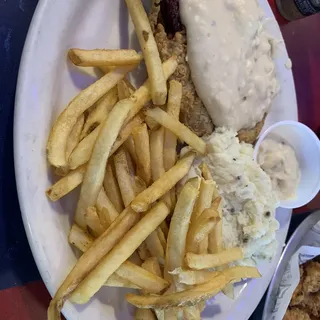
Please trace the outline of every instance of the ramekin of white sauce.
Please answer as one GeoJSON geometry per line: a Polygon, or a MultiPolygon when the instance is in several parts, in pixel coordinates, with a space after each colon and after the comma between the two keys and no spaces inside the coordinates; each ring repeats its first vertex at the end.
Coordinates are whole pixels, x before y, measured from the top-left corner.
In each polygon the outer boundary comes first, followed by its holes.
{"type": "Polygon", "coordinates": [[[287,208],[298,208],[308,203],[316,196],[320,189],[320,142],[318,138],[310,128],[296,121],[281,121],[269,127],[259,138],[254,149],[254,158],[261,166],[271,178],[275,191],[278,195],[280,202],[280,207],[287,208]]]}

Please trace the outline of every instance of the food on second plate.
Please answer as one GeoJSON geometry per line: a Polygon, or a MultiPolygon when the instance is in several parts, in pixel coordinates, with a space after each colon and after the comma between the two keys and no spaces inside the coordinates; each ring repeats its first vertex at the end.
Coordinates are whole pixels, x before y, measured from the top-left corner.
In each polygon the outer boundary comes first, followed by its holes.
{"type": "Polygon", "coordinates": [[[295,197],[296,189],[300,181],[300,176],[301,174],[298,161],[294,149],[290,145],[283,141],[279,141],[272,139],[265,139],[260,145],[257,158],[258,163],[262,168],[271,178],[273,189],[277,194],[278,198],[282,200],[290,199],[295,197]]]}
{"type": "Polygon", "coordinates": [[[182,82],[183,88],[183,95],[181,115],[181,120],[195,132],[199,135],[210,134],[213,129],[212,123],[216,126],[224,126],[239,132],[241,140],[252,143],[256,138],[262,127],[265,115],[269,112],[273,99],[279,91],[279,86],[275,73],[275,67],[272,58],[272,49],[271,40],[264,28],[265,19],[256,0],[242,1],[237,0],[227,1],[220,0],[212,2],[208,0],[170,1],[162,0],[160,4],[161,11],[155,4],[150,15],[150,20],[153,27],[161,58],[166,59],[174,53],[178,58],[178,67],[172,78],[182,82]],[[217,55],[217,50],[224,52],[217,55]]]}
{"type": "Polygon", "coordinates": [[[285,315],[284,320],[304,320],[319,319],[320,315],[320,266],[319,259],[315,259],[307,262],[300,266],[300,281],[292,296],[289,307],[285,315]]]}
{"type": "Polygon", "coordinates": [[[275,236],[276,231],[279,227],[279,224],[275,218],[275,210],[278,204],[277,196],[273,190],[271,181],[269,177],[253,159],[253,148],[251,144],[244,143],[240,143],[235,131],[224,128],[217,128],[212,135],[204,139],[207,144],[207,155],[204,157],[198,156],[192,169],[189,174],[189,177],[200,175],[201,171],[198,165],[202,162],[206,163],[217,186],[223,200],[223,242],[225,248],[242,247],[244,252],[244,260],[240,263],[253,264],[252,259],[263,258],[272,258],[276,252],[277,244],[275,236]]]}

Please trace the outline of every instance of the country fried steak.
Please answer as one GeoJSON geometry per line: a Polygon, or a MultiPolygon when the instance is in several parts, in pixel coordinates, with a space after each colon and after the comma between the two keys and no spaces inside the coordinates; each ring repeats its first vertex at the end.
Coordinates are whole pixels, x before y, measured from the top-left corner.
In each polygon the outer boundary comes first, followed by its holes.
{"type": "MultiPolygon", "coordinates": [[[[191,76],[191,72],[187,60],[187,40],[186,31],[180,19],[179,6],[179,0],[156,0],[153,5],[149,17],[150,23],[154,33],[155,38],[162,61],[166,60],[173,55],[177,56],[178,64],[177,69],[169,80],[173,79],[181,82],[183,89],[183,96],[181,106],[181,111],[180,120],[199,136],[208,135],[213,132],[214,126],[210,117],[203,103],[197,94],[191,76]]],[[[238,132],[239,140],[249,143],[253,143],[259,135],[264,123],[264,119],[258,122],[254,128],[250,129],[243,129],[238,132]]]]}

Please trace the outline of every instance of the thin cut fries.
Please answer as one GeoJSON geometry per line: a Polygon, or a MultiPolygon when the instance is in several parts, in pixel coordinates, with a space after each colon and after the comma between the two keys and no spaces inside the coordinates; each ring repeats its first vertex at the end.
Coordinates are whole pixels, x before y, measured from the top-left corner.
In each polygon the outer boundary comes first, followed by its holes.
{"type": "Polygon", "coordinates": [[[87,232],[75,224],[73,224],[69,233],[68,239],[69,243],[73,245],[83,252],[87,251],[95,239],[87,232]]]}
{"type": "Polygon", "coordinates": [[[190,220],[194,204],[198,195],[199,191],[195,188],[189,183],[186,183],[180,193],[178,197],[176,206],[172,217],[167,241],[167,245],[165,267],[165,277],[167,277],[166,273],[180,267],[184,264],[184,259],[186,244],[186,239],[189,227],[190,220]]]}
{"type": "Polygon", "coordinates": [[[75,221],[81,226],[85,226],[84,214],[87,207],[95,205],[99,193],[103,183],[107,161],[112,147],[125,120],[129,111],[128,106],[118,103],[111,111],[108,117],[104,123],[100,131],[99,136],[95,144],[89,163],[88,162],[86,173],[82,184],[76,212],[75,221]]]}
{"type": "Polygon", "coordinates": [[[153,312],[149,309],[136,309],[135,314],[134,320],[155,320],[157,319],[153,312]]]}
{"type": "Polygon", "coordinates": [[[124,79],[120,81],[117,85],[117,89],[119,100],[126,99],[124,98],[129,98],[134,92],[136,90],[129,81],[125,78],[124,79]]]}
{"type": "Polygon", "coordinates": [[[119,268],[122,263],[127,260],[130,256],[147,237],[152,232],[156,229],[169,213],[169,210],[163,202],[160,202],[152,208],[149,212],[145,214],[137,224],[131,228],[113,248],[99,263],[81,283],[75,290],[72,295],[71,300],[76,303],[85,303],[100,289],[103,284],[117,268],[119,268]]]}
{"type": "Polygon", "coordinates": [[[122,212],[122,211],[124,207],[119,187],[116,177],[113,160],[111,158],[107,165],[104,180],[104,188],[108,197],[118,212],[122,212]]]}
{"type": "Polygon", "coordinates": [[[153,103],[157,105],[161,105],[165,104],[167,95],[167,90],[166,81],[162,67],[158,49],[153,34],[149,21],[148,17],[140,0],[126,0],[126,2],[132,21],[135,27],[135,29],[143,54],[150,81],[151,92],[152,98],[153,103]]]}
{"type": "Polygon", "coordinates": [[[76,147],[71,154],[68,159],[68,164],[70,169],[75,169],[81,165],[87,163],[87,162],[90,158],[94,145],[99,135],[102,125],[98,125],[97,127],[82,140],[80,142],[76,147]]]}
{"type": "Polygon", "coordinates": [[[199,167],[201,169],[202,175],[205,180],[213,180],[213,178],[209,169],[206,163],[204,162],[202,162],[199,167]]]}
{"type": "Polygon", "coordinates": [[[78,119],[71,132],[69,136],[67,141],[66,152],[66,158],[67,160],[74,149],[78,144],[80,140],[80,137],[82,129],[84,125],[84,114],[82,114],[78,119]]]}
{"type": "Polygon", "coordinates": [[[161,178],[156,181],[148,188],[140,194],[132,201],[131,206],[135,211],[139,212],[143,212],[147,211],[149,206],[170,190],[173,186],[187,174],[191,166],[194,159],[195,155],[194,153],[190,153],[178,161],[177,164],[164,174],[161,178]]]}
{"type": "Polygon", "coordinates": [[[129,208],[123,211],[109,228],[97,239],[94,242],[85,253],[81,256],[76,264],[59,288],[51,302],[48,311],[48,320],[56,319],[60,319],[60,311],[66,299],[87,275],[97,264],[101,259],[104,256],[108,253],[123,236],[140,218],[138,214],[129,208]]]}
{"type": "Polygon", "coordinates": [[[188,233],[188,239],[187,250],[188,252],[199,253],[199,248],[200,244],[208,235],[213,229],[217,223],[221,219],[216,218],[202,219],[198,218],[194,223],[193,222],[188,233]]]}
{"type": "Polygon", "coordinates": [[[156,231],[158,235],[158,237],[165,253],[166,250],[167,242],[164,234],[160,226],[156,231]]]}
{"type": "Polygon", "coordinates": [[[139,194],[147,188],[147,186],[144,180],[141,178],[137,176],[134,177],[135,185],[135,194],[137,195],[139,194]]]}
{"type": "Polygon", "coordinates": [[[211,207],[213,193],[214,191],[215,183],[211,180],[204,180],[202,179],[201,181],[199,198],[198,198],[196,203],[195,206],[194,212],[192,216],[192,222],[196,221],[201,215],[205,209],[207,209],[211,207]]]}
{"type": "Polygon", "coordinates": [[[136,193],[135,192],[135,186],[134,173],[130,169],[128,162],[128,155],[126,150],[122,146],[115,154],[113,158],[114,162],[117,179],[121,194],[124,205],[127,207],[135,197],[136,193]]]}
{"type": "Polygon", "coordinates": [[[150,152],[151,166],[151,170],[152,178],[153,182],[157,180],[162,177],[165,172],[163,160],[163,156],[164,134],[164,129],[165,128],[161,127],[159,129],[155,130],[150,133],[150,152]]]}
{"type": "Polygon", "coordinates": [[[89,207],[88,206],[87,211],[85,214],[85,220],[90,232],[96,238],[100,236],[103,233],[105,229],[102,225],[101,223],[95,207],[89,207]]]}
{"type": "Polygon", "coordinates": [[[73,190],[82,183],[85,171],[86,171],[86,166],[82,166],[74,170],[69,172],[67,175],[63,177],[52,186],[48,189],[47,188],[46,194],[52,201],[56,201],[58,200],[73,190]]]}
{"type": "Polygon", "coordinates": [[[98,210],[98,214],[102,223],[108,225],[108,226],[118,217],[119,213],[116,209],[111,201],[108,197],[103,187],[102,187],[98,196],[97,203],[96,201],[96,206],[98,210]]]}
{"type": "Polygon", "coordinates": [[[134,140],[132,135],[130,135],[124,143],[125,144],[123,144],[126,149],[129,153],[133,161],[137,164],[137,155],[134,140]]]}
{"type": "Polygon", "coordinates": [[[157,108],[147,110],[146,115],[155,120],[164,127],[172,132],[181,140],[185,142],[198,152],[203,155],[206,153],[206,143],[189,129],[189,128],[184,125],[172,116],[167,113],[161,109],[157,107],[157,108]]]}
{"type": "Polygon", "coordinates": [[[148,186],[151,179],[151,172],[150,153],[149,136],[146,124],[145,123],[137,127],[133,130],[132,134],[134,141],[135,148],[137,159],[136,163],[137,165],[137,171],[139,176],[145,181],[148,186]]]}
{"type": "MultiPolygon", "coordinates": [[[[70,156],[69,163],[70,168],[75,168],[89,161],[93,148],[101,129],[102,124],[96,128],[81,141],[70,156]]],[[[110,155],[112,155],[126,140],[131,134],[134,128],[142,123],[143,119],[142,117],[138,115],[129,122],[124,126],[122,128],[111,150],[110,155]]]]}
{"type": "Polygon", "coordinates": [[[69,59],[76,65],[79,66],[88,67],[93,66],[97,67],[106,66],[117,66],[132,65],[139,64],[143,57],[134,50],[113,50],[101,49],[87,50],[81,49],[73,48],[68,50],[68,55],[69,59]]]}
{"type": "Polygon", "coordinates": [[[151,254],[151,256],[159,258],[163,258],[165,257],[164,250],[158,235],[156,231],[154,231],[146,238],[145,242],[149,251],[151,254]]]}
{"type": "Polygon", "coordinates": [[[211,280],[221,272],[215,271],[205,271],[201,270],[197,271],[191,270],[174,270],[171,274],[177,275],[178,281],[179,282],[188,285],[193,285],[205,283],[211,280]]]}
{"type": "Polygon", "coordinates": [[[137,249],[138,254],[141,260],[145,261],[146,260],[150,257],[151,257],[150,253],[145,242],[143,242],[137,249]]]}
{"type": "MultiPolygon", "coordinates": [[[[129,105],[130,103],[130,112],[126,121],[127,124],[134,116],[138,114],[143,107],[150,101],[151,97],[150,82],[148,78],[148,80],[144,82],[144,84],[131,95],[129,99],[126,100],[129,105]]],[[[165,61],[162,65],[163,70],[164,74],[166,80],[174,73],[177,67],[177,59],[174,55],[172,57],[165,61]]]]}
{"type": "Polygon", "coordinates": [[[218,253],[214,254],[200,254],[200,255],[192,253],[187,253],[185,259],[187,264],[189,268],[198,270],[211,268],[221,266],[237,260],[240,260],[244,258],[243,251],[241,248],[230,248],[232,249],[227,249],[218,253]]]}
{"type": "Polygon", "coordinates": [[[107,281],[105,284],[105,286],[114,287],[119,287],[135,289],[140,289],[137,285],[133,284],[128,280],[125,279],[121,277],[116,274],[113,274],[107,281]]]}
{"type": "MultiPolygon", "coordinates": [[[[99,100],[95,105],[93,110],[89,113],[82,131],[81,138],[82,139],[92,132],[98,125],[104,122],[108,115],[111,110],[117,101],[118,97],[117,96],[117,91],[115,87],[114,87],[101,98],[99,100]]],[[[122,79],[120,82],[123,81],[122,79]]]]}
{"type": "MultiPolygon", "coordinates": [[[[118,149],[127,139],[132,133],[134,129],[140,125],[143,121],[144,117],[143,115],[137,115],[123,126],[111,150],[111,151],[110,155],[114,154],[118,149]]],[[[123,104],[126,104],[126,100],[121,100],[125,103],[123,104]]]]}
{"type": "MultiPolygon", "coordinates": [[[[174,80],[171,80],[170,83],[168,95],[167,113],[178,120],[179,120],[180,108],[181,101],[182,97],[182,85],[178,82],[174,80]]],[[[164,136],[164,167],[167,172],[176,162],[177,154],[176,155],[177,138],[170,130],[166,129],[164,136]]]]}
{"type": "Polygon", "coordinates": [[[192,306],[197,304],[202,301],[206,300],[220,292],[230,281],[239,280],[243,278],[257,278],[261,276],[257,269],[253,267],[241,267],[237,267],[229,268],[206,283],[197,285],[191,288],[181,292],[172,293],[167,295],[158,296],[152,295],[139,296],[134,294],[127,294],[126,298],[128,302],[140,308],[150,308],[165,309],[177,307],[192,306]]]}
{"type": "MultiPolygon", "coordinates": [[[[133,288],[143,288],[149,292],[157,293],[157,292],[161,291],[168,286],[168,282],[161,278],[161,274],[159,275],[154,273],[146,268],[141,268],[130,262],[126,260],[116,271],[107,281],[105,285],[109,286],[113,286],[133,288]],[[145,270],[150,271],[146,272],[145,270]]],[[[94,241],[92,237],[76,225],[73,225],[69,237],[69,241],[83,252],[87,251],[94,241]]]]}
{"type": "Polygon", "coordinates": [[[135,67],[130,66],[125,67],[120,67],[115,69],[98,80],[90,86],[79,93],[69,104],[59,116],[54,125],[50,133],[47,145],[47,156],[50,164],[56,167],[67,167],[67,161],[65,152],[68,138],[78,118],[82,114],[95,103],[121,80],[129,72],[135,67]]]}
{"type": "Polygon", "coordinates": [[[158,259],[159,258],[153,257],[149,257],[151,258],[146,259],[146,261],[144,261],[141,267],[156,275],[160,277],[162,277],[162,273],[158,259]]]}
{"type": "Polygon", "coordinates": [[[117,275],[146,291],[152,293],[158,293],[165,289],[169,286],[168,282],[159,276],[144,268],[138,266],[128,261],[126,261],[115,271],[117,275]]]}

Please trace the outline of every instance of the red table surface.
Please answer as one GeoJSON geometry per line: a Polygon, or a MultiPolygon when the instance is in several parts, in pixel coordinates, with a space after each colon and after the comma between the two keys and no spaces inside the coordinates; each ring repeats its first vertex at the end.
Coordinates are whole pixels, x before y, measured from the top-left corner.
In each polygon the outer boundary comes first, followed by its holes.
{"type": "MultiPolygon", "coordinates": [[[[320,15],[316,15],[297,21],[284,24],[284,20],[278,17],[287,48],[290,57],[293,63],[293,71],[298,103],[299,115],[299,121],[307,125],[319,135],[320,131],[320,38],[319,30],[320,29],[320,15]]],[[[17,287],[1,291],[0,294],[0,310],[1,318],[8,320],[15,320],[19,319],[28,320],[42,320],[46,319],[46,312],[50,297],[43,283],[41,282],[27,284],[22,287],[17,287]]],[[[320,195],[305,207],[294,211],[301,212],[310,209],[320,208],[320,195]]],[[[274,0],[270,0],[272,6],[274,0]]]]}

